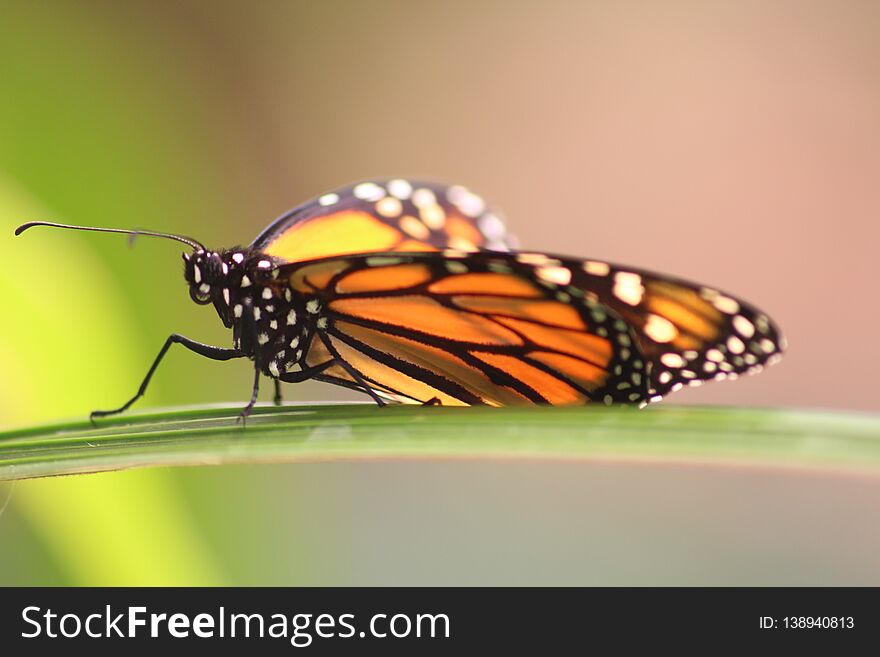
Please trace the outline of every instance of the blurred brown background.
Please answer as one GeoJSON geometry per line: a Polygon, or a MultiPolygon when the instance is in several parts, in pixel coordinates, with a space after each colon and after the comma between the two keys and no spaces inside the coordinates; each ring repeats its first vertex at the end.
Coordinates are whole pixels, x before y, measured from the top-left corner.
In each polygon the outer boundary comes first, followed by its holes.
{"type": "MultiPolygon", "coordinates": [[[[880,2],[852,0],[449,2],[25,2],[0,0],[0,190],[4,253],[11,261],[0,281],[19,311],[0,331],[2,425],[74,416],[126,399],[169,331],[224,345],[230,339],[213,313],[193,306],[185,291],[175,247],[143,239],[133,251],[111,236],[35,233],[12,243],[11,227],[32,216],[79,223],[143,227],[187,233],[217,247],[249,242],[272,218],[299,202],[349,181],[380,175],[424,176],[466,184],[499,207],[527,248],[606,259],[676,274],[729,290],[757,304],[776,319],[790,340],[786,359],[757,377],[682,391],[666,403],[705,403],[876,410],[880,185],[880,2]],[[23,313],[35,283],[55,285],[53,303],[70,306],[32,320],[45,304],[23,313]],[[67,292],[56,288],[80,276],[90,282],[67,292]]],[[[19,583],[880,583],[877,481],[753,471],[597,465],[400,463],[153,471],[21,484],[0,524],[0,577],[19,583]],[[164,530],[167,534],[145,568],[137,547],[164,530]]],[[[141,407],[247,398],[247,363],[210,364],[182,353],[169,356],[141,407]]],[[[288,387],[291,400],[353,398],[329,385],[288,387]]]]}

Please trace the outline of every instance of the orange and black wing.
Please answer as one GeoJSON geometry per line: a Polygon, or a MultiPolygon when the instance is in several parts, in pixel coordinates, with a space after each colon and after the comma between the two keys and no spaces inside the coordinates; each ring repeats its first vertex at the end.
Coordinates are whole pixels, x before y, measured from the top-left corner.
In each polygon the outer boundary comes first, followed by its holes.
{"type": "Polygon", "coordinates": [[[444,405],[582,404],[588,402],[644,404],[648,396],[646,365],[629,325],[604,305],[582,295],[569,295],[557,281],[564,267],[548,268],[524,262],[509,254],[476,252],[439,252],[348,256],[282,266],[279,272],[317,318],[316,331],[307,350],[306,365],[316,366],[334,359],[336,363],[317,378],[356,389],[367,387],[376,395],[397,401],[424,402],[435,400],[444,405]]]}
{"type": "MultiPolygon", "coordinates": [[[[566,260],[572,272],[570,286],[612,309],[633,328],[641,351],[651,364],[651,401],[656,401],[669,393],[687,385],[695,386],[710,380],[736,379],[741,374],[758,372],[781,357],[786,342],[779,330],[767,315],[745,301],[715,288],[656,273],[595,260],[585,260],[576,265],[566,260]]],[[[521,258],[546,259],[542,254],[519,254],[521,258]]]]}
{"type": "Polygon", "coordinates": [[[499,216],[488,207],[481,197],[459,185],[446,185],[402,179],[389,179],[361,182],[327,193],[292,210],[276,220],[250,246],[282,261],[295,262],[355,253],[398,251],[431,251],[449,248],[468,251],[481,250],[508,251],[514,244],[499,216]]]}
{"type": "Polygon", "coordinates": [[[533,253],[446,252],[441,253],[360,255],[281,267],[295,291],[325,308],[306,361],[312,366],[334,357],[348,366],[328,369],[323,379],[356,388],[367,382],[373,391],[389,398],[426,401],[435,397],[445,404],[581,403],[598,400],[614,403],[656,401],[680,387],[757,372],[780,357],[785,340],[767,315],[742,300],[709,287],[653,273],[592,260],[585,261],[533,253]]]}

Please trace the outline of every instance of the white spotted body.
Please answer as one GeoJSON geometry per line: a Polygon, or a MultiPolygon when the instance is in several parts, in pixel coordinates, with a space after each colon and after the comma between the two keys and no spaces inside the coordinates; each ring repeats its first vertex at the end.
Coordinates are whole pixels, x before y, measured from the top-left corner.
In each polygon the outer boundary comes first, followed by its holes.
{"type": "Polygon", "coordinates": [[[319,318],[316,312],[307,312],[306,307],[312,307],[315,302],[292,292],[283,280],[276,278],[276,263],[263,254],[241,248],[218,252],[201,251],[185,256],[186,265],[185,276],[190,285],[194,300],[200,303],[213,303],[225,326],[233,330],[233,346],[258,364],[264,375],[277,379],[301,365],[304,353],[319,318]]]}

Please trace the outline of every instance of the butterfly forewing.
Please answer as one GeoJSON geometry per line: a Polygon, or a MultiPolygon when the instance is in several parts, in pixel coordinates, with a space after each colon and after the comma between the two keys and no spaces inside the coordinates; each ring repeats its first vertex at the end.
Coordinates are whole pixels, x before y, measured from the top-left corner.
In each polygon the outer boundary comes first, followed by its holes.
{"type": "Polygon", "coordinates": [[[323,327],[306,358],[310,366],[334,357],[351,367],[333,366],[322,378],[355,388],[365,380],[378,395],[422,401],[435,398],[445,404],[581,403],[600,400],[610,403],[642,403],[646,397],[655,400],[683,386],[757,371],[780,355],[784,340],[768,316],[747,303],[713,288],[632,268],[534,253],[445,253],[359,255],[284,266],[292,289],[323,306],[323,327]]]}
{"type": "Polygon", "coordinates": [[[361,182],[327,193],[292,210],[273,222],[250,246],[279,260],[295,262],[345,254],[396,251],[431,251],[450,248],[468,251],[480,250],[507,251],[515,244],[499,216],[488,207],[482,198],[461,186],[400,179],[361,182]]]}
{"type": "Polygon", "coordinates": [[[338,363],[321,374],[321,379],[356,388],[365,382],[378,396],[420,402],[436,400],[444,405],[581,404],[592,401],[637,404],[647,401],[648,391],[645,363],[630,327],[614,311],[588,297],[567,292],[544,265],[521,261],[509,253],[444,253],[357,255],[281,266],[281,275],[318,317],[317,330],[306,356],[306,366],[315,366],[334,358],[338,363]]]}

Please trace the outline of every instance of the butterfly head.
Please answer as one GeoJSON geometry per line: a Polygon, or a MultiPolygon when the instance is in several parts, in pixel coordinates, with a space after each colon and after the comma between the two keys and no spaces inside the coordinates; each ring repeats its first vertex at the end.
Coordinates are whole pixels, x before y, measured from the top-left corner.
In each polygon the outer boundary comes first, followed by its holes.
{"type": "Polygon", "coordinates": [[[217,252],[197,249],[184,255],[184,274],[193,300],[200,305],[213,304],[225,327],[233,329],[233,346],[249,356],[257,354],[264,374],[278,378],[281,372],[296,364],[303,356],[309,329],[303,317],[317,315],[321,306],[304,302],[279,277],[278,262],[259,250],[237,247],[217,252]]]}
{"type": "Polygon", "coordinates": [[[227,281],[229,273],[229,267],[219,253],[202,249],[198,249],[191,253],[183,253],[184,267],[184,276],[189,286],[191,299],[202,306],[215,301],[223,288],[228,288],[227,281]]]}
{"type": "Polygon", "coordinates": [[[225,328],[233,328],[236,338],[241,336],[241,324],[246,316],[255,328],[273,329],[272,317],[283,312],[292,298],[279,299],[280,289],[275,280],[275,265],[270,258],[260,252],[238,247],[220,251],[197,249],[190,253],[184,253],[184,274],[192,300],[201,305],[213,304],[225,328]]]}

